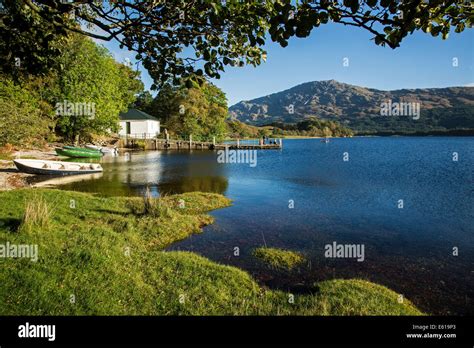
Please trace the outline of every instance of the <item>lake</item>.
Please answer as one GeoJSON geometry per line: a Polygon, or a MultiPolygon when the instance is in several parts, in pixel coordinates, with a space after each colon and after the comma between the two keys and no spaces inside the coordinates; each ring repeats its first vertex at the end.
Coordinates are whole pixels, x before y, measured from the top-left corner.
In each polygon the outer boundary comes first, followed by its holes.
{"type": "Polygon", "coordinates": [[[267,287],[288,290],[297,293],[314,291],[313,282],[335,278],[362,278],[382,284],[402,294],[429,314],[474,314],[474,263],[473,192],[474,137],[366,137],[333,139],[326,144],[317,139],[288,139],[283,141],[283,150],[257,151],[257,166],[241,163],[230,164],[217,163],[217,153],[210,151],[169,151],[133,152],[117,157],[105,157],[102,161],[105,173],[87,180],[62,183],[59,188],[111,195],[142,195],[147,185],[155,195],[197,191],[219,192],[233,199],[233,206],[211,213],[217,220],[198,234],[171,246],[168,250],[190,250],[218,262],[244,268],[267,287]],[[292,272],[268,269],[252,256],[252,249],[264,245],[299,251],[307,255],[308,263],[292,272]],[[362,263],[352,258],[325,258],[325,246],[334,242],[341,244],[358,244],[364,246],[365,254],[362,263]]]}

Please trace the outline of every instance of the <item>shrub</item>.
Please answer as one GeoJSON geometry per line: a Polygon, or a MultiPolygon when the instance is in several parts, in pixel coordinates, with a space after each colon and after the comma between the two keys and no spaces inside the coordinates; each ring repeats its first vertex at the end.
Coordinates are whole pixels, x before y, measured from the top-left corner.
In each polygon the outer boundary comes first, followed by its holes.
{"type": "Polygon", "coordinates": [[[48,114],[51,110],[49,106],[43,102],[33,93],[24,88],[14,84],[11,80],[0,77],[0,147],[7,144],[18,145],[35,145],[43,141],[50,131],[49,128],[50,119],[48,114]]]}
{"type": "Polygon", "coordinates": [[[151,194],[149,187],[147,187],[141,200],[133,198],[128,200],[126,205],[129,210],[136,215],[147,215],[153,217],[163,217],[168,218],[172,216],[172,210],[169,206],[170,202],[166,202],[165,200],[161,199],[154,198],[151,194]]]}

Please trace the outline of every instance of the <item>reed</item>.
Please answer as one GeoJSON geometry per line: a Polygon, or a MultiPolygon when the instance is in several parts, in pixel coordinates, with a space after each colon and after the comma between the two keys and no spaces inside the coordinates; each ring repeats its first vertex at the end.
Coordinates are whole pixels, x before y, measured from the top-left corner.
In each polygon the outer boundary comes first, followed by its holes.
{"type": "Polygon", "coordinates": [[[22,227],[29,230],[35,227],[43,229],[47,228],[49,226],[52,213],[52,209],[43,196],[37,195],[33,195],[32,198],[25,202],[25,209],[22,220],[22,227]]]}
{"type": "Polygon", "coordinates": [[[155,199],[152,197],[151,192],[149,186],[147,186],[143,197],[144,209],[144,213],[148,215],[154,215],[155,208],[157,204],[155,199]]]}
{"type": "Polygon", "coordinates": [[[160,197],[160,199],[153,197],[150,190],[147,185],[143,198],[143,213],[150,216],[155,218],[162,217],[166,217],[168,218],[172,216],[172,212],[165,199],[164,200],[165,196],[160,197]]]}

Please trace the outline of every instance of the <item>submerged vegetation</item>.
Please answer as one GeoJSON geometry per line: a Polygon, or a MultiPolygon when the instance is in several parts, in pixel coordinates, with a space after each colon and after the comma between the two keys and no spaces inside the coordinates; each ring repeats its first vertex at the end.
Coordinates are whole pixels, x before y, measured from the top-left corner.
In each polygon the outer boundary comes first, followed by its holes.
{"type": "Polygon", "coordinates": [[[160,198],[147,198],[149,204],[166,208],[166,214],[155,216],[147,214],[143,198],[114,197],[106,198],[84,193],[41,189],[25,189],[0,193],[0,247],[9,244],[38,245],[38,261],[34,262],[27,258],[8,258],[2,253],[0,259],[0,315],[223,315],[227,314],[238,315],[292,314],[313,315],[412,315],[422,314],[407,300],[399,304],[398,294],[384,287],[361,280],[333,280],[317,283],[311,294],[296,295],[294,301],[289,301],[290,293],[264,289],[247,273],[234,267],[220,265],[191,252],[169,252],[162,250],[169,244],[201,231],[201,227],[214,221],[207,211],[228,206],[231,202],[221,195],[208,193],[188,193],[160,198]],[[47,229],[34,222],[28,230],[21,227],[25,217],[25,203],[35,198],[50,208],[47,229]]]}
{"type": "Polygon", "coordinates": [[[261,247],[254,250],[253,255],[257,258],[264,262],[271,267],[278,269],[291,270],[297,266],[302,264],[305,260],[304,256],[300,253],[288,250],[281,249],[275,248],[261,247]]]}

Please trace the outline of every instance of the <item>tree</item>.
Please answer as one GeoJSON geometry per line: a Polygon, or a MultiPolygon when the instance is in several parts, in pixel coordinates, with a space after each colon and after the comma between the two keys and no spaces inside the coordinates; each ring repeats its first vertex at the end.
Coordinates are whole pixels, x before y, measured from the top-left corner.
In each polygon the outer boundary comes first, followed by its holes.
{"type": "Polygon", "coordinates": [[[169,119],[172,114],[176,112],[176,105],[180,105],[174,100],[182,88],[182,86],[175,86],[168,84],[164,84],[160,89],[157,95],[151,103],[147,112],[153,116],[157,117],[162,123],[166,127],[169,119]]]}
{"type": "Polygon", "coordinates": [[[135,101],[129,105],[132,108],[134,108],[150,113],[151,106],[153,102],[153,98],[152,94],[148,91],[143,91],[137,96],[135,101]]]}
{"type": "Polygon", "coordinates": [[[472,26],[473,8],[469,2],[458,0],[403,1],[395,0],[345,0],[341,1],[317,0],[304,0],[300,1],[282,0],[269,1],[253,0],[242,1],[236,0],[219,1],[199,0],[135,1],[63,2],[47,0],[4,0],[0,18],[0,51],[2,71],[14,71],[15,58],[23,59],[22,72],[36,73],[46,70],[60,54],[56,44],[66,35],[73,32],[100,40],[116,40],[121,46],[136,53],[136,59],[141,61],[155,82],[154,89],[169,82],[178,85],[183,78],[187,79],[188,87],[203,82],[205,77],[218,78],[226,66],[258,65],[266,59],[266,53],[262,48],[267,37],[285,47],[292,36],[307,37],[314,28],[331,22],[360,28],[371,33],[376,44],[397,48],[407,35],[419,30],[446,39],[453,28],[458,33],[472,26]]]}
{"type": "Polygon", "coordinates": [[[226,96],[224,92],[216,86],[210,83],[206,83],[201,89],[205,97],[209,104],[209,110],[206,121],[204,125],[204,134],[206,134],[209,140],[214,135],[218,140],[222,140],[226,135],[228,130],[225,121],[228,114],[228,104],[226,96]]]}
{"type": "MultiPolygon", "coordinates": [[[[124,103],[128,103],[126,105],[127,107],[137,99],[137,95],[143,95],[144,91],[144,85],[140,78],[141,74],[138,70],[133,70],[130,66],[123,64],[118,63],[114,61],[117,68],[121,77],[117,82],[119,89],[122,94],[122,99],[124,103]]],[[[110,53],[104,48],[106,51],[109,58],[111,57],[110,53]]]]}
{"type": "MultiPolygon", "coordinates": [[[[68,32],[66,28],[59,26],[54,26],[50,20],[54,16],[54,11],[48,11],[46,6],[41,15],[35,11],[23,1],[9,0],[2,0],[0,3],[0,54],[1,70],[4,74],[18,79],[21,75],[36,74],[48,74],[50,70],[58,67],[58,58],[62,53],[61,46],[67,38],[68,32]]],[[[59,16],[61,21],[67,20],[67,14],[59,16]]]]}
{"type": "Polygon", "coordinates": [[[0,82],[0,147],[7,144],[18,145],[29,145],[40,144],[49,133],[52,120],[52,109],[47,103],[43,102],[35,92],[31,91],[25,86],[16,85],[12,80],[2,77],[0,82]]]}
{"type": "Polygon", "coordinates": [[[164,92],[158,94],[157,99],[165,105],[168,113],[168,120],[166,124],[171,131],[176,134],[187,139],[192,134],[194,140],[210,140],[214,137],[219,140],[223,139],[227,132],[227,127],[225,121],[228,113],[227,100],[224,93],[218,88],[210,83],[206,82],[200,87],[187,88],[183,86],[175,88],[168,86],[164,92]]]}
{"type": "Polygon", "coordinates": [[[258,136],[259,138],[268,137],[272,134],[272,130],[271,130],[267,128],[263,128],[263,127],[258,130],[258,136]]]}
{"type": "Polygon", "coordinates": [[[140,75],[128,67],[116,62],[105,48],[97,45],[89,39],[76,34],[71,37],[63,54],[60,58],[60,65],[62,69],[58,74],[58,82],[59,88],[58,92],[51,101],[55,105],[57,120],[57,130],[66,138],[78,142],[80,137],[88,137],[92,134],[105,134],[118,128],[118,116],[121,111],[126,111],[127,106],[135,99],[136,93],[143,89],[143,83],[136,78],[140,75]]]}
{"type": "Polygon", "coordinates": [[[325,126],[322,130],[322,135],[325,137],[329,137],[333,135],[333,133],[329,127],[325,126]]]}

